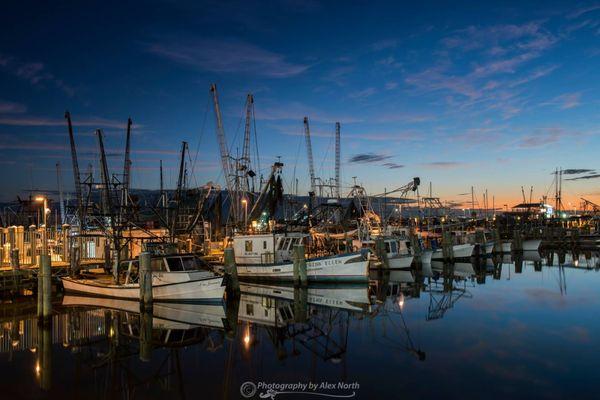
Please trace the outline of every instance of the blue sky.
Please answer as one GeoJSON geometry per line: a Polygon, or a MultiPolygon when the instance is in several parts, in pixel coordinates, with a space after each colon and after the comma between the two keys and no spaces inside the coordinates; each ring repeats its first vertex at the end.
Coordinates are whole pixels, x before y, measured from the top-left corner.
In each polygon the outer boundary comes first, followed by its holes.
{"type": "Polygon", "coordinates": [[[0,166],[4,170],[2,200],[13,199],[19,190],[55,188],[55,162],[61,162],[67,187],[73,181],[63,112],[70,109],[75,125],[82,167],[96,159],[95,128],[104,128],[113,172],[120,170],[126,117],[134,119],[133,156],[133,186],[147,188],[158,188],[158,162],[164,160],[172,184],[181,140],[188,140],[196,161],[193,183],[222,180],[208,85],[217,83],[225,119],[226,134],[233,153],[241,147],[241,120],[246,93],[254,93],[261,166],[264,170],[281,155],[288,185],[298,176],[301,190],[307,190],[308,170],[301,121],[306,114],[311,122],[317,175],[327,179],[333,175],[333,133],[336,120],[342,123],[342,180],[350,186],[353,175],[373,193],[400,186],[416,175],[433,184],[434,192],[447,200],[462,200],[473,185],[479,199],[486,187],[499,205],[520,200],[520,186],[533,187],[536,199],[548,191],[555,167],[590,170],[568,176],[563,187],[568,203],[584,197],[600,202],[598,151],[600,143],[600,2],[541,2],[515,3],[429,2],[413,5],[396,2],[326,2],[289,0],[276,2],[218,2],[75,3],[8,2],[0,18],[0,166]]]}

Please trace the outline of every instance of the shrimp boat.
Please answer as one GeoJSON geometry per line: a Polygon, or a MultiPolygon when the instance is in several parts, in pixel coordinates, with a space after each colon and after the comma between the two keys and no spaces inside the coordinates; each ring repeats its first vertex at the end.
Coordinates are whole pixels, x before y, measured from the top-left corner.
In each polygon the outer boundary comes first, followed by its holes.
{"type": "MultiPolygon", "coordinates": [[[[151,259],[153,300],[158,302],[163,301],[190,302],[222,301],[225,288],[223,284],[223,277],[211,271],[203,270],[204,263],[194,255],[174,254],[172,255],[153,255],[151,259]]],[[[140,295],[139,274],[139,263],[137,259],[122,261],[119,268],[121,284],[116,284],[112,281],[112,277],[103,276],[95,278],[89,278],[79,279],[67,277],[61,278],[65,291],[95,296],[129,299],[139,299],[140,295]]]]}
{"type": "MultiPolygon", "coordinates": [[[[237,268],[239,278],[246,278],[268,280],[293,281],[294,277],[293,270],[293,256],[294,246],[302,243],[308,235],[296,232],[290,233],[272,233],[233,236],[233,246],[237,268]]],[[[308,281],[368,281],[368,259],[365,253],[346,253],[338,255],[306,259],[308,281]]]]}

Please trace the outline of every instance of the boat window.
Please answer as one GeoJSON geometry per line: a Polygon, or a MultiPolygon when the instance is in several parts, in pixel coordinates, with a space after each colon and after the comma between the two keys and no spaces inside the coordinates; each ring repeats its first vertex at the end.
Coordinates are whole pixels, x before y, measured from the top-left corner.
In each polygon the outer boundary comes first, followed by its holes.
{"type": "Polygon", "coordinates": [[[285,239],[279,238],[277,244],[277,248],[278,250],[282,250],[283,248],[284,242],[285,244],[285,239]]]}
{"type": "Polygon", "coordinates": [[[250,252],[253,251],[253,242],[250,240],[246,240],[245,243],[245,250],[246,252],[250,252]]]}
{"type": "Polygon", "coordinates": [[[182,257],[182,259],[184,270],[189,271],[197,270],[199,267],[199,260],[194,257],[182,257]]]}
{"type": "Polygon", "coordinates": [[[170,272],[180,271],[184,270],[182,262],[180,257],[170,257],[166,259],[168,264],[170,272]]]}
{"type": "Polygon", "coordinates": [[[267,249],[267,241],[263,241],[263,249],[267,249]]]}
{"type": "Polygon", "coordinates": [[[390,253],[390,242],[385,242],[385,249],[386,253],[390,253]]]}
{"type": "Polygon", "coordinates": [[[397,249],[397,244],[396,242],[392,242],[391,245],[391,251],[392,253],[396,253],[398,252],[397,249]]]}
{"type": "Polygon", "coordinates": [[[246,307],[246,315],[251,316],[255,315],[254,314],[254,311],[253,304],[247,304],[246,307]]]}
{"type": "Polygon", "coordinates": [[[284,247],[285,250],[289,250],[290,245],[292,240],[291,238],[286,238],[286,243],[284,247]]]}
{"type": "Polygon", "coordinates": [[[162,258],[155,258],[151,260],[151,270],[154,271],[166,271],[163,260],[162,258]]]}

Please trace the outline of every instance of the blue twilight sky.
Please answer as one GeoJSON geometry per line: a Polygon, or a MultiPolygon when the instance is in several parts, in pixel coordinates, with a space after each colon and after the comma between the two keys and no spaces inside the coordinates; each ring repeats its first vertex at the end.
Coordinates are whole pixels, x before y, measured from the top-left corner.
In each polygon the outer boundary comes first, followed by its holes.
{"type": "Polygon", "coordinates": [[[31,189],[53,189],[56,185],[55,162],[60,161],[66,186],[73,186],[64,113],[69,108],[74,118],[82,171],[97,160],[94,129],[104,128],[113,173],[121,169],[126,117],[134,119],[133,154],[133,186],[157,189],[159,159],[164,160],[167,179],[174,185],[180,141],[189,140],[194,163],[192,183],[223,182],[209,94],[210,82],[218,85],[227,138],[234,154],[241,148],[242,118],[246,92],[254,93],[259,151],[263,173],[278,155],[284,160],[287,190],[297,176],[301,192],[308,189],[308,173],[302,123],[303,115],[311,120],[316,174],[323,178],[333,177],[334,123],[342,122],[342,181],[349,186],[354,175],[372,194],[395,188],[418,176],[445,200],[465,201],[472,185],[479,199],[486,188],[499,206],[521,199],[521,186],[534,186],[534,198],[553,193],[551,172],[557,167],[588,170],[566,176],[563,189],[567,202],[578,203],[579,196],[600,202],[598,150],[600,146],[600,2],[421,2],[417,5],[400,2],[283,1],[199,2],[152,1],[148,2],[5,2],[0,17],[0,166],[3,170],[1,200],[15,199],[16,193],[31,189]]]}

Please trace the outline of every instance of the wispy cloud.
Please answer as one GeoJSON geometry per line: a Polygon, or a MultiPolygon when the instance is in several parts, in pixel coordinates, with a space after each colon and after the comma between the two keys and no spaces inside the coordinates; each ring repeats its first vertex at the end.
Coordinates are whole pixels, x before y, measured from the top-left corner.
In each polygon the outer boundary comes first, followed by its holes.
{"type": "Polygon", "coordinates": [[[293,63],[286,60],[284,56],[243,41],[231,39],[209,39],[199,38],[193,39],[167,38],[147,45],[147,51],[158,56],[162,57],[180,64],[186,65],[207,71],[219,73],[239,73],[276,78],[284,78],[298,75],[309,69],[310,65],[293,63]]]}
{"type": "MultiPolygon", "coordinates": [[[[593,169],[564,169],[563,171],[562,169],[562,174],[567,175],[573,175],[586,173],[590,173],[596,171],[593,169]]],[[[552,172],[552,174],[555,174],[555,172],[552,172]]]]}
{"type": "Polygon", "coordinates": [[[567,16],[568,19],[572,19],[577,18],[585,14],[595,11],[600,10],[600,4],[596,4],[594,5],[586,6],[578,8],[569,14],[567,16]]]}
{"type": "Polygon", "coordinates": [[[398,169],[406,167],[404,166],[406,165],[399,164],[392,162],[387,162],[382,165],[386,167],[389,169],[398,169]]]}
{"type": "Polygon", "coordinates": [[[391,158],[391,156],[382,154],[370,153],[361,153],[353,156],[349,159],[349,163],[375,163],[383,161],[391,158]]]}
{"type": "Polygon", "coordinates": [[[567,138],[580,137],[586,134],[583,132],[566,130],[566,129],[555,127],[551,127],[553,128],[537,129],[530,134],[520,137],[514,144],[519,148],[529,148],[542,147],[557,143],[567,138]]]}
{"type": "Polygon", "coordinates": [[[580,180],[595,179],[600,178],[600,174],[589,174],[591,175],[587,175],[576,177],[566,179],[566,180],[571,181],[580,180]]]}
{"type": "Polygon", "coordinates": [[[563,110],[575,108],[580,105],[581,96],[582,92],[575,92],[571,93],[567,93],[557,96],[550,100],[540,104],[543,106],[548,106],[546,105],[555,106],[563,110]]]}
{"type": "Polygon", "coordinates": [[[256,112],[256,120],[284,120],[297,121],[301,122],[304,116],[308,116],[309,120],[327,123],[333,123],[337,122],[346,123],[362,122],[362,118],[351,115],[329,113],[320,109],[297,102],[284,103],[280,102],[265,101],[256,112]]]}
{"type": "Polygon", "coordinates": [[[66,84],[63,80],[58,78],[46,68],[45,64],[41,62],[25,62],[16,57],[8,55],[0,54],[0,68],[4,69],[7,72],[19,78],[27,81],[34,86],[39,86],[50,85],[62,91],[69,96],[73,96],[75,91],[72,87],[66,84]]]}
{"type": "Polygon", "coordinates": [[[18,103],[0,100],[0,114],[20,114],[26,112],[27,108],[25,105],[18,103]]]}
{"type": "MultiPolygon", "coordinates": [[[[52,118],[32,116],[23,115],[21,116],[0,117],[0,125],[19,126],[66,126],[66,120],[63,118],[52,118]]],[[[97,117],[85,118],[80,118],[74,117],[72,122],[74,126],[80,126],[100,128],[100,127],[123,128],[126,126],[126,120],[120,121],[97,117]]],[[[143,125],[135,124],[134,127],[140,127],[143,125]]]]}
{"type": "Polygon", "coordinates": [[[349,93],[348,96],[353,99],[363,99],[371,96],[377,93],[377,89],[373,87],[369,87],[367,88],[349,93]]]}
{"type": "Polygon", "coordinates": [[[455,168],[465,166],[469,164],[465,162],[455,161],[436,161],[434,162],[429,162],[421,163],[422,166],[433,168],[438,168],[442,169],[455,168]]]}
{"type": "Polygon", "coordinates": [[[446,95],[444,100],[455,110],[460,110],[461,114],[467,109],[471,109],[477,113],[489,112],[500,113],[504,119],[512,118],[523,111],[526,100],[515,88],[550,74],[556,69],[556,65],[538,67],[530,71],[524,71],[529,64],[540,57],[560,39],[545,29],[541,21],[532,21],[521,25],[497,25],[485,27],[473,26],[460,30],[441,40],[436,63],[422,70],[408,74],[405,78],[405,83],[414,88],[416,96],[431,93],[446,95]],[[471,58],[471,62],[465,64],[465,57],[471,58]]]}

